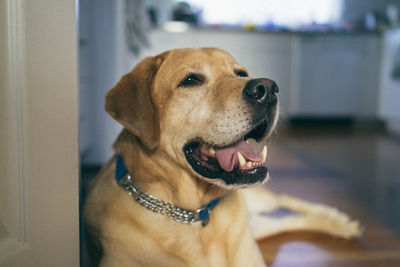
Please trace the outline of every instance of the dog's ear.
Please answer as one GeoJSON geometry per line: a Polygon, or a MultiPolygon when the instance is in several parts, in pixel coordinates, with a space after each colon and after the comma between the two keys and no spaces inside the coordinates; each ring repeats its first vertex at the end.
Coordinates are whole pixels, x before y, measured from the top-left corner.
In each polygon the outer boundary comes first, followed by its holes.
{"type": "Polygon", "coordinates": [[[111,116],[131,132],[138,137],[143,144],[151,150],[156,148],[159,144],[160,132],[160,128],[157,107],[153,104],[152,93],[153,81],[160,66],[166,54],[155,57],[148,57],[144,59],[129,73],[123,76],[116,86],[107,93],[105,103],[105,109],[111,116]]]}

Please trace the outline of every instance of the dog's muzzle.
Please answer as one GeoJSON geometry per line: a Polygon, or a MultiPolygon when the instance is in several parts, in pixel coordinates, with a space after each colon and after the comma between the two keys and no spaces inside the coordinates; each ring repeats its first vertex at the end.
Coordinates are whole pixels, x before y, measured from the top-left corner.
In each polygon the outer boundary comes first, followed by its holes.
{"type": "Polygon", "coordinates": [[[265,162],[267,151],[266,145],[263,151],[256,151],[246,140],[253,139],[259,142],[271,132],[275,124],[278,100],[276,95],[279,91],[275,81],[263,78],[249,80],[245,85],[242,91],[242,96],[244,100],[248,105],[252,115],[251,127],[249,131],[229,145],[222,145],[205,143],[201,138],[197,138],[193,141],[187,143],[183,149],[188,162],[194,170],[205,178],[216,179],[221,179],[228,186],[246,186],[261,183],[266,181],[268,176],[268,170],[265,162]]]}

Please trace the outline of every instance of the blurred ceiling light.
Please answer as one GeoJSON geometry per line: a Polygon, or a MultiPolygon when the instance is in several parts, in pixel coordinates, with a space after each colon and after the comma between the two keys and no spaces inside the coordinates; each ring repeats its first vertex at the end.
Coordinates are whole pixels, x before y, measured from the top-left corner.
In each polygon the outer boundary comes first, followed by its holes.
{"type": "Polygon", "coordinates": [[[168,32],[176,33],[180,33],[185,32],[188,30],[189,30],[190,26],[186,22],[174,21],[168,21],[163,25],[163,29],[168,32]]]}

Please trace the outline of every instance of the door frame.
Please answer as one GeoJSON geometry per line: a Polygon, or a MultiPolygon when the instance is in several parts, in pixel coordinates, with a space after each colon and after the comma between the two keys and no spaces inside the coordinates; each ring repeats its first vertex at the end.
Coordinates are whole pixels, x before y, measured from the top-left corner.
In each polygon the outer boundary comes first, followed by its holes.
{"type": "Polygon", "coordinates": [[[0,172],[1,176],[0,187],[0,266],[79,266],[79,170],[78,141],[78,89],[77,66],[76,2],[68,0],[39,0],[35,1],[23,0],[0,0],[0,91],[0,172]]]}

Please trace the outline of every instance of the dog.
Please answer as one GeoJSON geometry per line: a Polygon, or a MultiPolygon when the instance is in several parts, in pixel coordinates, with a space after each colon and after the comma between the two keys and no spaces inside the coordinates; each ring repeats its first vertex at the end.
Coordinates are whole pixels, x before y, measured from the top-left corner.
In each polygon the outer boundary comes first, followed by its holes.
{"type": "Polygon", "coordinates": [[[338,236],[349,237],[359,235],[358,224],[349,220],[347,216],[329,207],[316,205],[260,189],[244,189],[265,183],[270,178],[266,163],[267,147],[262,145],[257,149],[248,142],[262,144],[275,129],[279,114],[278,85],[268,78],[251,78],[246,69],[225,51],[216,48],[174,49],[155,56],[145,58],[112,89],[106,95],[105,110],[124,127],[113,146],[116,154],[102,169],[91,186],[85,205],[83,214],[89,236],[91,252],[98,266],[266,266],[256,242],[255,236],[261,238],[284,231],[302,228],[327,232],[338,236]],[[281,227],[273,220],[257,215],[263,210],[272,210],[281,206],[308,214],[301,216],[307,227],[288,221],[281,227]],[[247,205],[255,197],[268,201],[267,206],[251,205],[253,230],[250,228],[247,205]],[[311,214],[324,214],[333,220],[334,227],[317,227],[324,223],[323,218],[311,214]]]}

